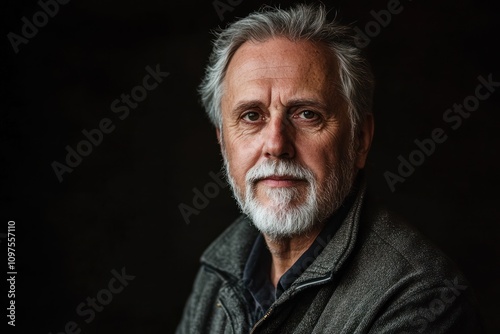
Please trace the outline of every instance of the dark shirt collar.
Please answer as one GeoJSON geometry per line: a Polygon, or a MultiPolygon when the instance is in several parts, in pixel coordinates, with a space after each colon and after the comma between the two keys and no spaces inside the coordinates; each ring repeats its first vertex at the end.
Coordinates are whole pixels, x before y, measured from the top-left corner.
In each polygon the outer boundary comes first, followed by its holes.
{"type": "Polygon", "coordinates": [[[271,255],[266,245],[264,237],[260,233],[254,243],[244,270],[243,281],[249,293],[248,298],[250,302],[252,314],[255,318],[255,321],[263,316],[265,312],[276,299],[274,286],[270,280],[271,261],[272,261],[271,255]]]}
{"type": "Polygon", "coordinates": [[[244,269],[243,280],[247,288],[249,294],[248,298],[250,303],[254,320],[260,319],[277,298],[278,299],[309,266],[323,250],[328,243],[333,237],[338,228],[346,216],[353,203],[355,196],[349,196],[338,210],[325,222],[325,226],[312,244],[294,264],[289,270],[285,272],[278,282],[276,290],[270,280],[270,272],[272,257],[266,245],[264,238],[261,234],[256,238],[244,269]]]}

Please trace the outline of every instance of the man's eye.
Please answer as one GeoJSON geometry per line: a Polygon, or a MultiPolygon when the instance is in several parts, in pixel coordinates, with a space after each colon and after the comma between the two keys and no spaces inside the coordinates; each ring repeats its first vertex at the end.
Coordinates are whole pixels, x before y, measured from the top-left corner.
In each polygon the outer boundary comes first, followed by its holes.
{"type": "Polygon", "coordinates": [[[243,114],[243,119],[254,122],[259,120],[260,116],[259,113],[255,112],[249,112],[244,115],[243,114]]]}
{"type": "Polygon", "coordinates": [[[309,110],[305,110],[301,112],[300,111],[299,116],[300,118],[309,119],[313,119],[317,117],[318,115],[314,112],[309,110]]]}

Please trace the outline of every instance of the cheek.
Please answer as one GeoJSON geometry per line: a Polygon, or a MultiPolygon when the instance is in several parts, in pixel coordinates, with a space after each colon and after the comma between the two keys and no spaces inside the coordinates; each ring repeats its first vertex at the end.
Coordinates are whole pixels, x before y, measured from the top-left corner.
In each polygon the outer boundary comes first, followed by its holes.
{"type": "Polygon", "coordinates": [[[305,165],[311,169],[315,175],[317,181],[319,185],[325,180],[327,176],[331,171],[337,159],[334,148],[328,149],[328,146],[324,146],[319,150],[309,150],[308,155],[304,159],[305,165]]]}
{"type": "Polygon", "coordinates": [[[300,153],[300,159],[304,165],[311,169],[316,176],[317,181],[320,185],[324,181],[341,158],[345,155],[344,153],[348,144],[343,136],[337,136],[329,133],[324,135],[312,136],[307,139],[300,140],[297,148],[300,153]]]}
{"type": "Polygon", "coordinates": [[[230,170],[231,176],[236,180],[237,184],[242,190],[244,189],[245,177],[249,169],[256,165],[259,157],[259,150],[256,141],[246,140],[242,137],[236,138],[229,135],[225,137],[225,145],[227,157],[230,163],[230,170]]]}

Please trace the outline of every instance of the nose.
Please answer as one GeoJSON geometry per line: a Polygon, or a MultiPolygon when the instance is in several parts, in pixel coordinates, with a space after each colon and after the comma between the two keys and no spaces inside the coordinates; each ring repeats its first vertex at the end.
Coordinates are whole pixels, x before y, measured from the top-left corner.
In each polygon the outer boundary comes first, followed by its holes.
{"type": "Polygon", "coordinates": [[[293,158],[295,155],[295,151],[293,139],[293,130],[290,125],[287,124],[288,120],[282,117],[277,117],[270,120],[265,129],[264,140],[263,153],[266,158],[289,159],[293,158]]]}

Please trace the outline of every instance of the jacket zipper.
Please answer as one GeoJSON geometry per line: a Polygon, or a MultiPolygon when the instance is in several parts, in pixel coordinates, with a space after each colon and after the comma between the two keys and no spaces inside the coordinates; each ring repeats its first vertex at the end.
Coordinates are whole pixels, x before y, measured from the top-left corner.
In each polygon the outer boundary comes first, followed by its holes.
{"type": "Polygon", "coordinates": [[[266,313],[253,327],[250,333],[250,334],[254,333],[255,329],[264,321],[265,321],[273,310],[273,308],[270,308],[266,313]]]}
{"type": "MultiPolygon", "coordinates": [[[[301,290],[303,288],[311,285],[315,285],[323,283],[331,279],[331,277],[327,277],[325,278],[319,279],[315,281],[309,282],[301,285],[295,288],[295,291],[301,290]]],[[[254,333],[257,327],[264,321],[268,318],[270,314],[274,309],[272,306],[265,314],[253,327],[250,333],[250,334],[254,333]]]]}

